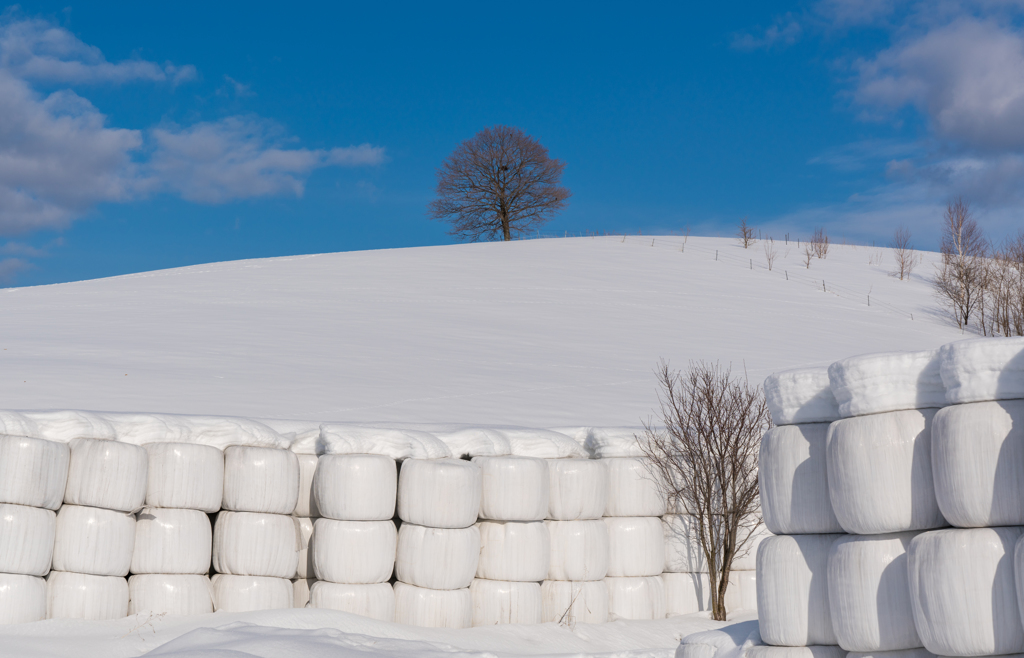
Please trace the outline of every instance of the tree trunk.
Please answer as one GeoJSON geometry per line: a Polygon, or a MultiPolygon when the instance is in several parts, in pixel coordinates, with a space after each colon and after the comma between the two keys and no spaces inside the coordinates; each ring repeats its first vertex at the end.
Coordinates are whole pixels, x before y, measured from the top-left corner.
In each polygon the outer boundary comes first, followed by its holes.
{"type": "Polygon", "coordinates": [[[501,218],[503,237],[503,241],[511,241],[512,238],[510,229],[510,225],[507,214],[503,214],[501,218]]]}

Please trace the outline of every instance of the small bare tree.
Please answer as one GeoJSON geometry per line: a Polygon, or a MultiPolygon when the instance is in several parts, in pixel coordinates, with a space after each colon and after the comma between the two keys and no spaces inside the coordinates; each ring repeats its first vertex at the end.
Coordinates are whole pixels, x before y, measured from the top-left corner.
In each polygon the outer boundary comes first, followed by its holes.
{"type": "Polygon", "coordinates": [[[744,249],[749,248],[756,240],[754,237],[754,230],[752,227],[748,226],[746,217],[744,217],[739,225],[737,235],[744,249]]]}
{"type": "Polygon", "coordinates": [[[902,225],[895,230],[890,246],[893,250],[896,264],[896,270],[891,273],[894,276],[898,276],[900,280],[908,279],[918,261],[918,256],[911,242],[911,233],[909,229],[902,225]]]}
{"type": "Polygon", "coordinates": [[[824,228],[819,227],[815,229],[814,233],[810,241],[815,256],[820,259],[826,259],[830,244],[830,241],[826,231],[824,228]]]}
{"type": "Polygon", "coordinates": [[[812,243],[809,242],[804,244],[803,251],[803,263],[805,264],[805,268],[809,269],[812,260],[815,254],[815,250],[812,243]]]}
{"type": "Polygon", "coordinates": [[[773,270],[773,265],[777,257],[777,250],[772,239],[770,238],[764,245],[764,251],[767,264],[769,271],[773,270]]]}
{"type": "Polygon", "coordinates": [[[982,302],[987,272],[985,259],[988,249],[988,245],[967,201],[960,196],[949,203],[944,215],[940,251],[942,258],[933,283],[936,295],[961,329],[967,328],[973,316],[982,302]]]}
{"type": "Polygon", "coordinates": [[[572,192],[558,185],[566,163],[548,157],[547,148],[518,128],[499,125],[483,129],[472,138],[461,143],[437,171],[437,199],[429,204],[429,214],[433,219],[448,221],[451,225],[450,234],[462,239],[472,240],[500,238],[507,241],[516,236],[531,232],[565,206],[572,192]]]}
{"type": "Polygon", "coordinates": [[[726,620],[725,596],[733,561],[747,553],[754,533],[761,524],[757,464],[761,436],[772,426],[767,405],[760,387],[732,378],[730,369],[703,362],[691,363],[686,374],[674,371],[663,361],[658,369],[661,430],[647,422],[643,436],[637,438],[671,506],[688,514],[706,562],[711,588],[711,613],[714,620],[726,620]]]}

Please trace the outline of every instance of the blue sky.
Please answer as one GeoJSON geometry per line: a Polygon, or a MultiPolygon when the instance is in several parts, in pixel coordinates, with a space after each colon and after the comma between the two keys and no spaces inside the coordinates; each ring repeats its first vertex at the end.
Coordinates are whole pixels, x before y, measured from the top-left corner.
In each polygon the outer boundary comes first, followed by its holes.
{"type": "Polygon", "coordinates": [[[150,3],[28,2],[7,9],[0,19],[0,282],[8,286],[51,283],[227,259],[449,243],[445,226],[425,218],[437,167],[458,143],[487,125],[514,124],[537,138],[567,164],[563,181],[575,195],[546,232],[662,232],[689,229],[697,235],[732,234],[741,216],[770,234],[806,234],[823,225],[836,237],[886,244],[897,224],[909,225],[919,247],[934,247],[943,205],[955,193],[969,197],[986,231],[996,239],[1024,225],[1024,2],[914,2],[825,0],[801,3],[518,3],[510,13],[502,5],[399,3],[325,4],[319,7],[181,2],[159,8],[150,3]]]}

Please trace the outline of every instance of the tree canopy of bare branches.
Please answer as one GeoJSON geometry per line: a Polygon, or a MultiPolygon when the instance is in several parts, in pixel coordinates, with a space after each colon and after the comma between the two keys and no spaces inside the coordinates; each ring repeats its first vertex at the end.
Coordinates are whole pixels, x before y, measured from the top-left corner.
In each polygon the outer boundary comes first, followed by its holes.
{"type": "Polygon", "coordinates": [[[711,586],[711,613],[715,620],[726,620],[725,595],[733,561],[748,552],[753,534],[761,524],[757,464],[762,435],[772,426],[762,389],[743,380],[732,378],[730,369],[703,362],[691,363],[686,373],[671,370],[665,361],[658,368],[661,430],[652,423],[646,423],[644,435],[638,439],[672,508],[686,512],[693,519],[697,541],[703,551],[711,586]]]}
{"type": "Polygon", "coordinates": [[[986,283],[980,308],[980,327],[984,335],[1024,336],[1024,230],[1020,230],[1016,236],[1008,237],[999,248],[994,248],[990,256],[985,262],[986,272],[982,278],[986,283]]]}
{"type": "Polygon", "coordinates": [[[572,192],[559,185],[565,162],[549,158],[547,148],[518,128],[499,125],[483,129],[472,138],[461,143],[437,171],[437,198],[429,204],[429,215],[432,219],[447,221],[451,226],[449,233],[461,239],[472,240],[500,238],[507,241],[532,230],[551,219],[556,212],[564,208],[572,192]]]}
{"type": "Polygon", "coordinates": [[[772,271],[774,263],[777,257],[777,250],[771,237],[764,243],[764,251],[768,270],[772,271]]]}
{"type": "Polygon", "coordinates": [[[901,225],[895,230],[893,238],[890,245],[893,250],[896,264],[896,270],[891,273],[894,276],[898,276],[901,281],[909,277],[918,261],[918,256],[911,242],[911,233],[909,229],[901,225]]]}
{"type": "Polygon", "coordinates": [[[988,250],[988,243],[974,217],[968,202],[960,196],[949,203],[944,215],[940,251],[942,258],[934,282],[935,293],[961,329],[968,327],[972,316],[983,306],[988,272],[986,257],[988,250]]]}
{"type": "Polygon", "coordinates": [[[814,233],[809,242],[813,249],[814,254],[817,258],[822,259],[826,258],[829,250],[830,242],[829,238],[825,229],[820,227],[815,229],[814,233]]]}
{"type": "Polygon", "coordinates": [[[754,237],[754,228],[748,225],[746,217],[744,217],[738,227],[737,237],[745,250],[756,241],[754,237]]]}

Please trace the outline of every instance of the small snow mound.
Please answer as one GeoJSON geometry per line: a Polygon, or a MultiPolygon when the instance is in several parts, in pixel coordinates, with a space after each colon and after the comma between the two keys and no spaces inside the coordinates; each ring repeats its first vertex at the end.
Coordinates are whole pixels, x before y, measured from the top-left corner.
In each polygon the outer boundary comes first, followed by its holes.
{"type": "Polygon", "coordinates": [[[939,358],[941,378],[945,388],[945,400],[949,405],[980,401],[1024,398],[1024,337],[1007,338],[982,338],[965,340],[947,344],[939,349],[939,358]]]}
{"type": "Polygon", "coordinates": [[[25,437],[38,439],[41,438],[40,431],[36,423],[24,414],[16,411],[0,411],[0,435],[25,437]]]}
{"type": "Polygon", "coordinates": [[[786,370],[770,375],[763,384],[766,400],[773,422],[777,425],[786,425],[835,421],[840,417],[837,403],[830,386],[828,369],[823,367],[786,370]]]}
{"type": "Polygon", "coordinates": [[[386,456],[396,460],[415,459],[436,459],[452,457],[452,453],[448,446],[432,433],[417,430],[374,428],[342,424],[325,423],[321,425],[318,452],[325,454],[373,454],[386,456]]]}
{"type": "Polygon", "coordinates": [[[266,425],[278,433],[288,445],[291,451],[298,454],[313,455],[318,454],[317,449],[320,433],[320,421],[287,420],[283,419],[259,419],[260,422],[266,425]]]}
{"type": "Polygon", "coordinates": [[[897,352],[870,354],[848,358],[832,364],[827,370],[832,392],[838,403],[839,413],[843,418],[900,410],[945,407],[945,391],[940,374],[938,350],[913,352],[897,352]]]}
{"type": "Polygon", "coordinates": [[[212,446],[222,450],[230,446],[243,445],[279,448],[288,448],[288,441],[272,428],[260,422],[244,418],[209,416],[195,416],[164,414],[103,413],[99,415],[114,428],[115,440],[140,445],[157,442],[169,442],[192,443],[212,446]]]}
{"type": "Polygon", "coordinates": [[[750,647],[762,644],[757,620],[736,623],[713,630],[709,630],[691,634],[683,637],[675,653],[675,658],[742,658],[744,651],[750,647]]]}

